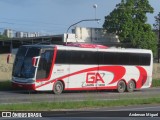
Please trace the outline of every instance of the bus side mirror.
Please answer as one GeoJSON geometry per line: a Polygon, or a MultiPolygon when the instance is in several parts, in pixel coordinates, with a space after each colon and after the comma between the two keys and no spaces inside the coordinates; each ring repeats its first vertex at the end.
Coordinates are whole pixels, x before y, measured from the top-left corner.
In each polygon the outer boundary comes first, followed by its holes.
{"type": "Polygon", "coordinates": [[[7,59],[7,64],[9,64],[10,60],[11,54],[8,54],[7,59]]]}
{"type": "Polygon", "coordinates": [[[38,58],[34,57],[32,59],[32,66],[36,67],[36,63],[37,59],[38,58]]]}

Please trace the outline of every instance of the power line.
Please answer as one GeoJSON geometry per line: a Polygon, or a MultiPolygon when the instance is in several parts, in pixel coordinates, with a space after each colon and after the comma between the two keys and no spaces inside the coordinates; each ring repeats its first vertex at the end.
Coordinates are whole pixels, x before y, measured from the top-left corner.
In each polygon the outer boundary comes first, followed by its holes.
{"type": "MultiPolygon", "coordinates": [[[[25,20],[19,19],[3,18],[0,18],[0,19],[9,20],[14,20],[26,23],[38,24],[36,23],[41,24],[49,25],[62,26],[70,26],[66,24],[60,24],[48,22],[36,21],[25,20]]],[[[15,24],[15,22],[5,22],[11,24],[15,24]]],[[[17,24],[17,23],[16,22],[16,24],[17,24]]]]}
{"type": "Polygon", "coordinates": [[[34,28],[35,29],[37,29],[33,31],[36,31],[40,32],[42,30],[49,32],[53,31],[51,32],[58,30],[66,29],[68,26],[55,27],[54,25],[47,25],[49,26],[45,25],[43,25],[39,24],[41,25],[37,25],[33,24],[35,25],[28,24],[24,24],[9,22],[2,22],[4,21],[0,22],[1,26],[3,25],[1,24],[7,24],[11,26],[0,27],[2,28],[0,29],[12,29],[14,31],[18,31],[16,32],[21,31],[23,31],[21,30],[16,30],[20,28],[17,26],[24,26],[23,30],[24,29],[25,28],[26,29],[27,28],[28,29],[29,27],[32,32],[34,28]],[[40,30],[37,30],[38,29],[40,30]]]}

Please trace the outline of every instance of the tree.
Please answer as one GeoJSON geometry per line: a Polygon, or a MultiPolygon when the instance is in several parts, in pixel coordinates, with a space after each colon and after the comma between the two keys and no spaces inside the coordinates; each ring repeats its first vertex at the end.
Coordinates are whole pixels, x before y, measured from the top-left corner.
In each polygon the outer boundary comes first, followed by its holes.
{"type": "Polygon", "coordinates": [[[6,39],[7,37],[8,36],[0,35],[0,38],[2,38],[6,39]]]}
{"type": "Polygon", "coordinates": [[[138,48],[151,49],[155,54],[156,52],[157,42],[155,33],[152,30],[151,25],[146,23],[147,22],[147,18],[146,14],[149,13],[153,13],[154,9],[150,5],[148,0],[122,0],[121,3],[117,4],[115,9],[107,16],[105,17],[105,21],[103,25],[103,28],[108,31],[106,32],[113,33],[119,36],[120,42],[126,44],[130,44],[130,47],[138,48]]]}

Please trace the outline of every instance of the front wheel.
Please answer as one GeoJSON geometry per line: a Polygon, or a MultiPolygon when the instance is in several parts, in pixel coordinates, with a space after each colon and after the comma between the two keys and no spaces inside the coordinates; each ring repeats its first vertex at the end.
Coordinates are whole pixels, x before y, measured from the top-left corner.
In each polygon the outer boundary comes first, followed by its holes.
{"type": "Polygon", "coordinates": [[[127,91],[129,92],[133,92],[135,89],[135,82],[131,80],[127,85],[127,91]]]}
{"type": "Polygon", "coordinates": [[[61,94],[63,91],[63,87],[64,87],[62,82],[61,81],[57,81],[54,85],[53,88],[53,92],[56,94],[61,94]]]}
{"type": "Polygon", "coordinates": [[[123,93],[125,91],[126,87],[126,86],[125,82],[121,80],[121,81],[118,82],[117,86],[117,90],[119,93],[123,93]]]}

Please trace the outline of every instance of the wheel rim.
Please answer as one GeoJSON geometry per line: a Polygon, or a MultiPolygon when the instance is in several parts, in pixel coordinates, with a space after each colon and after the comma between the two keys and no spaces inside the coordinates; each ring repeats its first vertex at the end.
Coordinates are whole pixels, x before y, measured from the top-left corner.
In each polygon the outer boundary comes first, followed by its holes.
{"type": "Polygon", "coordinates": [[[123,93],[125,90],[126,86],[124,81],[119,81],[118,85],[118,89],[117,89],[119,93],[123,93]]]}
{"type": "Polygon", "coordinates": [[[128,93],[129,92],[130,92],[134,91],[135,87],[135,83],[132,81],[130,81],[127,86],[128,93]]]}
{"type": "Polygon", "coordinates": [[[124,84],[121,82],[119,85],[119,90],[122,90],[120,91],[124,90],[124,84]]]}
{"type": "Polygon", "coordinates": [[[133,83],[131,82],[129,85],[129,89],[133,89],[134,87],[133,83]]]}
{"type": "Polygon", "coordinates": [[[57,84],[56,86],[56,90],[58,93],[61,92],[62,88],[60,84],[57,84]]]}

